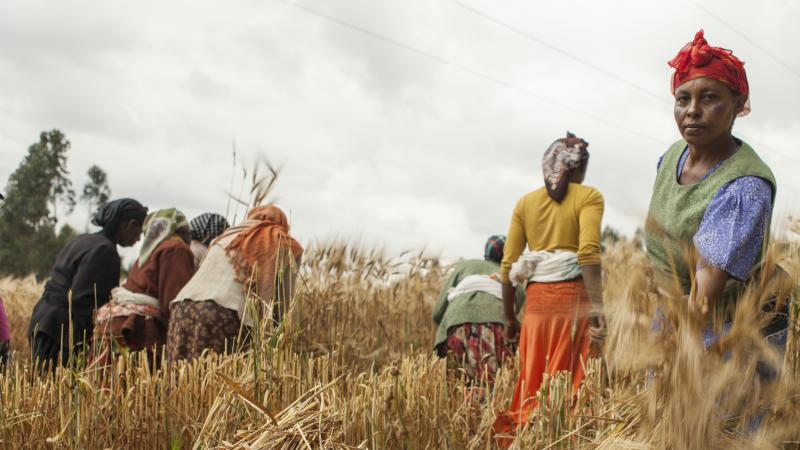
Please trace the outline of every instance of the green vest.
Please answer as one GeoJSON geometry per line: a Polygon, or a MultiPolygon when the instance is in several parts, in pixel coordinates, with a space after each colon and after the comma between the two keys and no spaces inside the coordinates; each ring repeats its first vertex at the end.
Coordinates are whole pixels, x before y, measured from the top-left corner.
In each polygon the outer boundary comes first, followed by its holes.
{"type": "Polygon", "coordinates": [[[741,147],[727,160],[708,177],[696,184],[689,186],[679,185],[677,177],[677,166],[687,143],[681,140],[671,146],[664,156],[655,181],[645,231],[645,242],[651,263],[661,274],[679,282],[685,295],[691,291],[694,267],[690,267],[696,260],[693,238],[697,231],[708,205],[720,189],[736,179],[747,176],[755,176],[765,180],[771,184],[774,204],[776,185],[775,179],[770,169],[747,143],[742,142],[741,147]]]}

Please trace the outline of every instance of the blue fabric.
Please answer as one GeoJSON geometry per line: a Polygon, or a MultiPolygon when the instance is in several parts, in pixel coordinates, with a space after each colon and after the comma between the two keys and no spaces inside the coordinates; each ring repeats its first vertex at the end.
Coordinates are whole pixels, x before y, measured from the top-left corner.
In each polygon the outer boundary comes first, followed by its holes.
{"type": "MultiPolygon", "coordinates": [[[[778,354],[784,354],[786,350],[788,338],[789,318],[788,313],[776,313],[770,322],[767,327],[762,330],[765,339],[778,354]]],[[[719,330],[709,327],[703,329],[703,340],[704,348],[707,350],[730,332],[733,322],[724,322],[719,330]]],[[[778,374],[779,367],[773,367],[763,361],[759,361],[756,370],[757,376],[763,381],[768,381],[774,379],[778,374]]],[[[654,334],[660,334],[666,329],[666,318],[661,310],[657,308],[654,316],[651,320],[650,332],[654,334]]],[[[725,359],[729,358],[731,354],[726,354],[725,359]]]]}
{"type": "MultiPolygon", "coordinates": [[[[707,208],[693,241],[699,253],[710,266],[721,269],[733,277],[742,280],[748,276],[762,247],[772,211],[772,187],[767,181],[757,177],[742,177],[727,184],[717,192],[707,208]]],[[[676,175],[679,178],[689,154],[687,146],[679,160],[676,175]]],[[[704,180],[725,162],[722,161],[705,175],[704,180]]],[[[663,155],[658,164],[659,168],[663,159],[663,155]]]]}

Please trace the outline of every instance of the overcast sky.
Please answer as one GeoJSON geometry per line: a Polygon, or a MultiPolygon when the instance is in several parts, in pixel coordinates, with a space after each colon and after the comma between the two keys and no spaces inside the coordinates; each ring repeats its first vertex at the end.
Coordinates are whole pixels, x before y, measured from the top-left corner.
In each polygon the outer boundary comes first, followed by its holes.
{"type": "MultiPolygon", "coordinates": [[[[462,6],[449,0],[324,0],[270,1],[98,2],[1,0],[0,19],[0,186],[5,183],[41,130],[60,128],[72,143],[68,164],[77,187],[83,184],[88,167],[96,163],[108,172],[114,197],[133,196],[153,209],[176,206],[192,217],[207,210],[225,213],[232,174],[232,142],[248,169],[260,153],[283,168],[277,187],[278,202],[291,216],[293,232],[302,243],[339,237],[384,246],[391,252],[423,248],[448,258],[480,256],[486,236],[506,231],[515,200],[542,185],[540,163],[545,148],[569,129],[590,142],[591,161],[586,183],[599,189],[607,200],[604,223],[629,233],[643,223],[658,158],[679,136],[672,117],[668,61],[702,26],[711,45],[730,48],[745,62],[750,82],[753,113],[737,122],[734,133],[751,143],[775,172],[779,182],[778,215],[797,214],[800,120],[800,4],[792,0],[730,0],[502,2],[463,0],[462,6]]],[[[66,220],[83,229],[87,219],[84,206],[66,220]]],[[[237,171],[235,193],[242,181],[237,171]]]]}

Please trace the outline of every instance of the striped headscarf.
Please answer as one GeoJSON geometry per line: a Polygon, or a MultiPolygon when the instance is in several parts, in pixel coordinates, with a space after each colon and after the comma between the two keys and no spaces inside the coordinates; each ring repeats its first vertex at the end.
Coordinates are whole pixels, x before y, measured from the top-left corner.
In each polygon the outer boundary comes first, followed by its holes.
{"type": "Polygon", "coordinates": [[[550,197],[555,201],[560,203],[566,195],[569,182],[569,178],[570,172],[577,169],[586,163],[589,157],[589,153],[587,149],[589,144],[584,140],[575,136],[575,135],[567,131],[567,137],[559,139],[553,142],[544,155],[542,165],[544,176],[545,186],[550,197]]]}
{"type": "Polygon", "coordinates": [[[174,208],[169,208],[156,211],[147,216],[144,223],[144,236],[142,246],[138,260],[140,269],[145,264],[150,256],[160,243],[174,236],[177,231],[183,229],[189,230],[190,225],[183,213],[174,208]]]}
{"type": "Polygon", "coordinates": [[[485,245],[484,258],[487,261],[501,263],[503,258],[503,252],[506,239],[506,236],[502,235],[492,235],[487,241],[485,245]]]}
{"type": "Polygon", "coordinates": [[[214,239],[221,235],[229,227],[229,223],[222,215],[214,213],[204,213],[190,221],[191,228],[192,240],[200,242],[207,245],[214,239]]]}

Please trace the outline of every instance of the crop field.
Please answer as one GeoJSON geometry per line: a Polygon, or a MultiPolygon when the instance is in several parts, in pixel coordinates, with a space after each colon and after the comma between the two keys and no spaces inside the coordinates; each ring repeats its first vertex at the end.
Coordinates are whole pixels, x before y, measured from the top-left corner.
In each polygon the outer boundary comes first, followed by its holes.
{"type": "MultiPolygon", "coordinates": [[[[108,367],[76,365],[40,378],[31,371],[26,331],[31,311],[43,288],[35,279],[0,280],[0,288],[12,327],[14,358],[0,379],[0,445],[5,448],[82,449],[232,448],[253,449],[496,449],[490,428],[497,412],[510,404],[516,376],[515,360],[502,370],[493,392],[482,402],[473,401],[457,374],[449,374],[432,350],[435,328],[429,312],[448,270],[437,260],[411,254],[391,258],[378,251],[364,251],[342,243],[308,248],[292,307],[281,326],[256,332],[249,351],[230,356],[209,356],[189,364],[165,365],[151,371],[144,355],[125,354],[108,367]]],[[[792,299],[793,325],[786,355],[774,353],[759,336],[758,314],[752,313],[771,291],[765,284],[747,293],[729,334],[706,351],[699,337],[702,324],[678,301],[669,301],[670,294],[654,288],[641,248],[628,242],[610,245],[604,254],[606,314],[610,322],[604,357],[586,361],[588,378],[573,403],[567,378],[555,377],[542,386],[539,409],[528,427],[521,431],[512,448],[693,449],[800,449],[800,381],[798,366],[797,302],[792,299]],[[772,361],[785,358],[784,369],[773,383],[757,384],[754,375],[758,361],[772,361]],[[649,330],[657,303],[671,325],[658,335],[649,330]]],[[[768,260],[781,263],[792,280],[800,280],[800,255],[795,246],[786,243],[772,247],[768,260]]]]}

